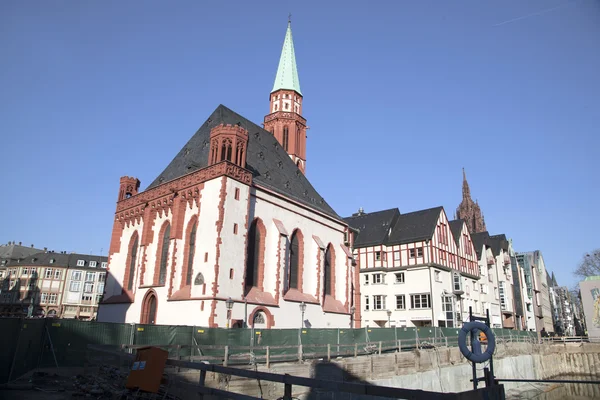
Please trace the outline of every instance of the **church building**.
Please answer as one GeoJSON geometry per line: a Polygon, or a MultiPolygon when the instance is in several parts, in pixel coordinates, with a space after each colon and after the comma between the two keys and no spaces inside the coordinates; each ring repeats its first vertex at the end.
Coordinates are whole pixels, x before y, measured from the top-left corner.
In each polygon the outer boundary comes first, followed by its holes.
{"type": "Polygon", "coordinates": [[[253,326],[258,328],[349,327],[354,306],[354,269],[348,225],[324,200],[306,178],[306,119],[302,116],[303,99],[298,76],[291,28],[288,24],[275,82],[269,97],[269,113],[265,116],[263,128],[222,105],[218,106],[169,164],[144,191],[140,191],[140,182],[136,177],[121,177],[112,234],[105,294],[98,315],[98,321],[219,327],[253,326]]]}
{"type": "Polygon", "coordinates": [[[463,181],[462,192],[463,198],[456,211],[456,219],[460,219],[464,220],[471,234],[478,233],[486,231],[485,221],[479,205],[477,201],[473,201],[471,197],[469,185],[467,181],[465,172],[463,167],[463,181]]]}

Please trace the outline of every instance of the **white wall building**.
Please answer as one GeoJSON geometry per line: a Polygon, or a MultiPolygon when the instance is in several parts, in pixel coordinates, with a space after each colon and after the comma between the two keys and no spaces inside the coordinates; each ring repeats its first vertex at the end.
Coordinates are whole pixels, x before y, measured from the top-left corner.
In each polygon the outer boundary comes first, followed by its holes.
{"type": "Polygon", "coordinates": [[[61,314],[63,318],[75,318],[89,320],[96,318],[98,305],[103,296],[106,277],[107,257],[95,256],[76,254],[69,258],[69,268],[66,272],[66,280],[62,300],[62,312],[61,314]]]}
{"type": "Polygon", "coordinates": [[[138,193],[139,182],[136,178],[122,177],[111,243],[106,295],[98,313],[101,321],[197,325],[215,327],[250,325],[269,328],[328,327],[349,327],[354,303],[353,288],[355,284],[347,225],[314,189],[303,173],[306,165],[306,122],[301,113],[302,96],[299,85],[289,24],[279,68],[270,101],[279,106],[264,118],[266,130],[223,106],[218,107],[167,167],[144,192],[138,193]],[[293,110],[289,107],[291,98],[297,99],[293,110]],[[306,306],[303,319],[300,309],[302,302],[306,306]],[[228,299],[233,302],[232,310],[227,309],[228,299]]]}
{"type": "Polygon", "coordinates": [[[451,327],[461,324],[460,306],[464,295],[463,283],[470,279],[477,279],[476,254],[466,227],[460,226],[461,238],[456,241],[442,206],[405,214],[400,214],[398,208],[370,213],[359,212],[345,220],[358,234],[354,242],[354,253],[360,273],[360,284],[361,308],[357,309],[355,326],[384,327],[442,326],[451,327]]]}

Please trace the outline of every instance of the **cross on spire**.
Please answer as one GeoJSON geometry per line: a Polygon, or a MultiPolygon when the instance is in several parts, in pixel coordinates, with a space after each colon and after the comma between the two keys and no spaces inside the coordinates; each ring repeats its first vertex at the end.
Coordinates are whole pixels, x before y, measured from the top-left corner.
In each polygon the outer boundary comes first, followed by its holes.
{"type": "Polygon", "coordinates": [[[291,19],[292,15],[293,14],[289,13],[288,18],[288,23],[291,24],[291,19]]]}

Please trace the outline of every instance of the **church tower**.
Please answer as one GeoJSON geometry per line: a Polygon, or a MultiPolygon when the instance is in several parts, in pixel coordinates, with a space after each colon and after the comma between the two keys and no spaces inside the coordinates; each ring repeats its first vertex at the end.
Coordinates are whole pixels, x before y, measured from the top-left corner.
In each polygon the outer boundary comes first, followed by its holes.
{"type": "Polygon", "coordinates": [[[486,231],[485,222],[480,208],[477,202],[472,200],[469,185],[466,178],[465,171],[463,167],[463,182],[462,191],[463,199],[456,211],[456,218],[464,220],[470,233],[477,233],[486,231]]]}
{"type": "Polygon", "coordinates": [[[302,116],[302,108],[303,98],[300,88],[291,29],[291,21],[289,20],[280,59],[273,88],[270,94],[270,113],[264,117],[264,129],[272,133],[300,170],[304,173],[306,166],[306,120],[302,116]]]}

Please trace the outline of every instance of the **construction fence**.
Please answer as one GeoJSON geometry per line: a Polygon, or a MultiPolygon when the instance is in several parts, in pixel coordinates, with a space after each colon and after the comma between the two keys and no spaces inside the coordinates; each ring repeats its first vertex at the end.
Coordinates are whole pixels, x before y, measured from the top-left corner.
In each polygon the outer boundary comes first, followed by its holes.
{"type": "MultiPolygon", "coordinates": [[[[457,346],[458,329],[430,327],[413,328],[305,329],[237,329],[109,323],[84,321],[69,319],[42,319],[0,318],[0,330],[2,337],[0,348],[0,383],[11,381],[34,368],[83,366],[90,355],[88,345],[114,350],[134,352],[136,348],[151,345],[164,348],[169,351],[170,358],[234,365],[258,362],[271,362],[323,357],[360,355],[380,352],[409,350],[419,347],[442,346],[457,346]]],[[[536,341],[538,333],[501,329],[493,329],[498,341],[536,341]]]]}

